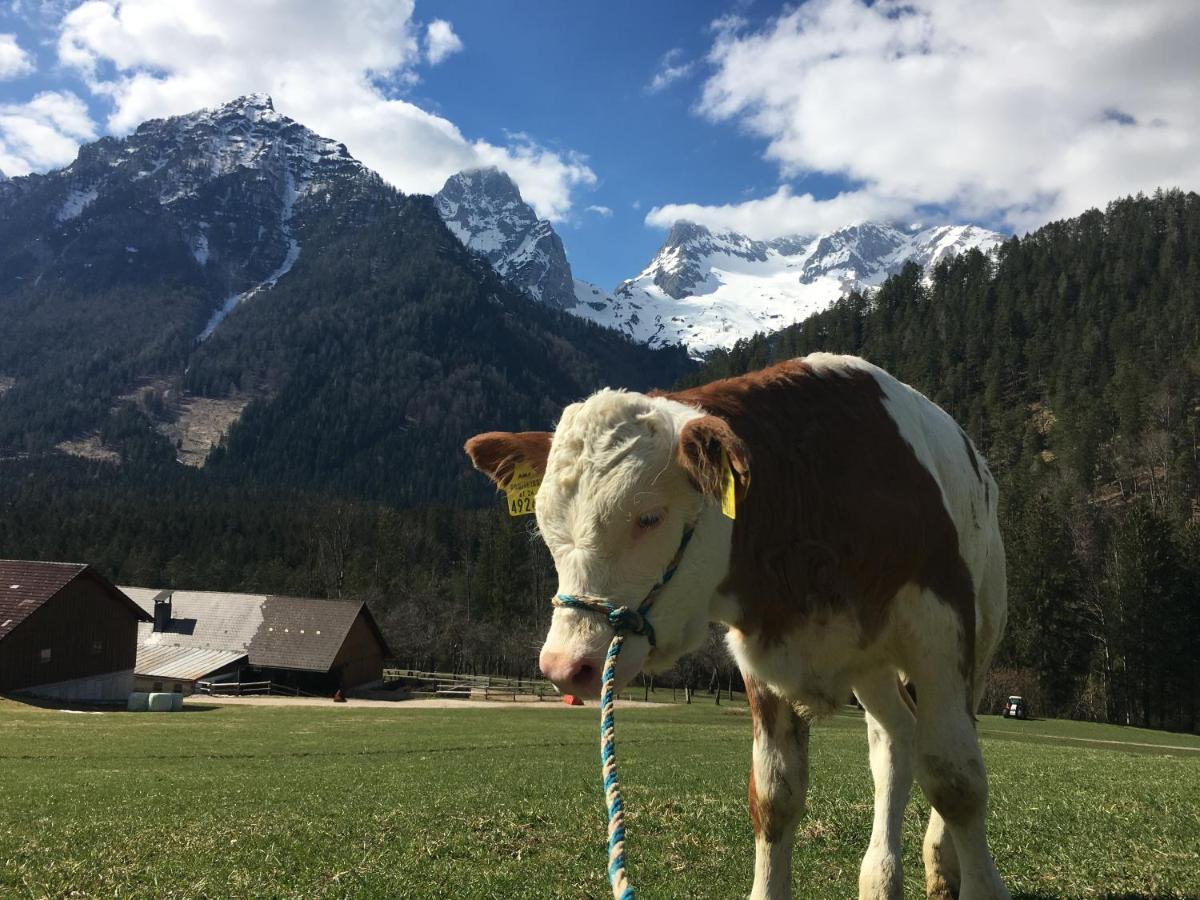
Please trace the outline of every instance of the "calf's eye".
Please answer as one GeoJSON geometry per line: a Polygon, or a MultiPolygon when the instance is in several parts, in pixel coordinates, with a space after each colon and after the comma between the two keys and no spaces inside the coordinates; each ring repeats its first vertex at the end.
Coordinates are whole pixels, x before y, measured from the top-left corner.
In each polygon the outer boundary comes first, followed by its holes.
{"type": "Polygon", "coordinates": [[[643,514],[638,517],[637,522],[638,527],[643,530],[648,530],[658,525],[662,519],[662,513],[657,512],[643,514]]]}

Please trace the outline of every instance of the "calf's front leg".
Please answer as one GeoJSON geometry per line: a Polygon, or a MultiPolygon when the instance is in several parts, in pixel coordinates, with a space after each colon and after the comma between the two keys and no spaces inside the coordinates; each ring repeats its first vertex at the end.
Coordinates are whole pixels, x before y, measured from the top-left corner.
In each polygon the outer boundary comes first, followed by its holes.
{"type": "Polygon", "coordinates": [[[753,750],[749,784],[749,805],[756,846],[754,882],[750,900],[787,900],[791,897],[792,853],[796,826],[805,809],[808,778],[809,722],[795,712],[791,704],[748,676],[745,680],[753,722],[753,750]]]}

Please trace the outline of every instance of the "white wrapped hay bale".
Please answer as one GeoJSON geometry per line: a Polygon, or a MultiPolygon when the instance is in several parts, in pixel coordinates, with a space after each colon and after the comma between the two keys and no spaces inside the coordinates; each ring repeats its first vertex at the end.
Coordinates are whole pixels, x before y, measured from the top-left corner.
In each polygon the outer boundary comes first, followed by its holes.
{"type": "Polygon", "coordinates": [[[168,712],[172,711],[174,707],[173,694],[165,692],[149,693],[148,704],[149,711],[158,712],[168,712]]]}
{"type": "Polygon", "coordinates": [[[150,694],[146,692],[131,692],[128,697],[127,706],[127,711],[147,711],[150,694]]]}
{"type": "Polygon", "coordinates": [[[171,711],[182,711],[184,695],[180,692],[171,693],[172,701],[172,706],[171,711]]]}

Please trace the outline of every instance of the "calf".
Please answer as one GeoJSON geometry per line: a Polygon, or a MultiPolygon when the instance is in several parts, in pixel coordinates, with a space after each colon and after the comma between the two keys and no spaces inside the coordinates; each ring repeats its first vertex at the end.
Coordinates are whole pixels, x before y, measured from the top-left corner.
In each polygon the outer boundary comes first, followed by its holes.
{"type": "MultiPolygon", "coordinates": [[[[502,486],[520,461],[543,475],[535,503],[539,530],[553,556],[562,594],[593,596],[635,609],[649,596],[653,639],[631,635],[617,666],[617,684],[627,683],[639,670],[662,671],[702,644],[710,621],[728,626],[728,644],[745,677],[754,725],[749,800],[756,847],[753,898],[786,898],[791,894],[791,847],[805,803],[809,721],[836,708],[853,691],[864,707],[876,804],[871,839],[859,873],[860,898],[902,898],[900,835],[914,773],[933,809],[924,843],[927,892],[932,897],[1007,898],[984,835],[987,781],[973,723],[985,673],[1006,619],[1005,559],[998,527],[996,483],[967,436],[946,413],[922,395],[859,358],[817,354],[682,392],[647,395],[605,390],[565,409],[554,433],[487,433],[472,438],[465,447],[474,464],[502,486]],[[732,489],[736,518],[723,514],[721,497],[732,489]],[[664,571],[674,566],[674,578],[656,590],[664,571]],[[913,703],[903,683],[916,685],[920,702],[913,703]]],[[[539,659],[543,672],[565,692],[595,697],[612,630],[604,617],[584,608],[558,608],[539,659]]]]}

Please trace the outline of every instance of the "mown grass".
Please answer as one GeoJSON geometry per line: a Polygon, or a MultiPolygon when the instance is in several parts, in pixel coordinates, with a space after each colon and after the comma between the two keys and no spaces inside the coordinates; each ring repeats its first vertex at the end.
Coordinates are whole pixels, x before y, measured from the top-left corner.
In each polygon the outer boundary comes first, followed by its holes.
{"type": "MultiPolygon", "coordinates": [[[[69,715],[0,701],[0,897],[211,898],[606,898],[604,824],[599,791],[594,708],[450,710],[227,707],[173,714],[69,715]]],[[[1200,897],[1200,738],[1055,722],[1006,722],[986,716],[980,725],[992,779],[991,842],[1001,869],[1017,897],[1200,897]],[[1080,738],[1197,748],[1190,750],[1083,743],[1080,738]]],[[[750,723],[742,707],[707,703],[619,712],[618,733],[627,804],[631,874],[646,898],[735,898],[748,893],[753,855],[744,797],[750,723]]],[[[847,712],[814,729],[810,812],[796,846],[796,895],[807,898],[852,898],[871,819],[871,793],[862,720],[847,712]]],[[[920,835],[928,807],[917,790],[906,821],[907,897],[921,897],[920,835]]]]}

